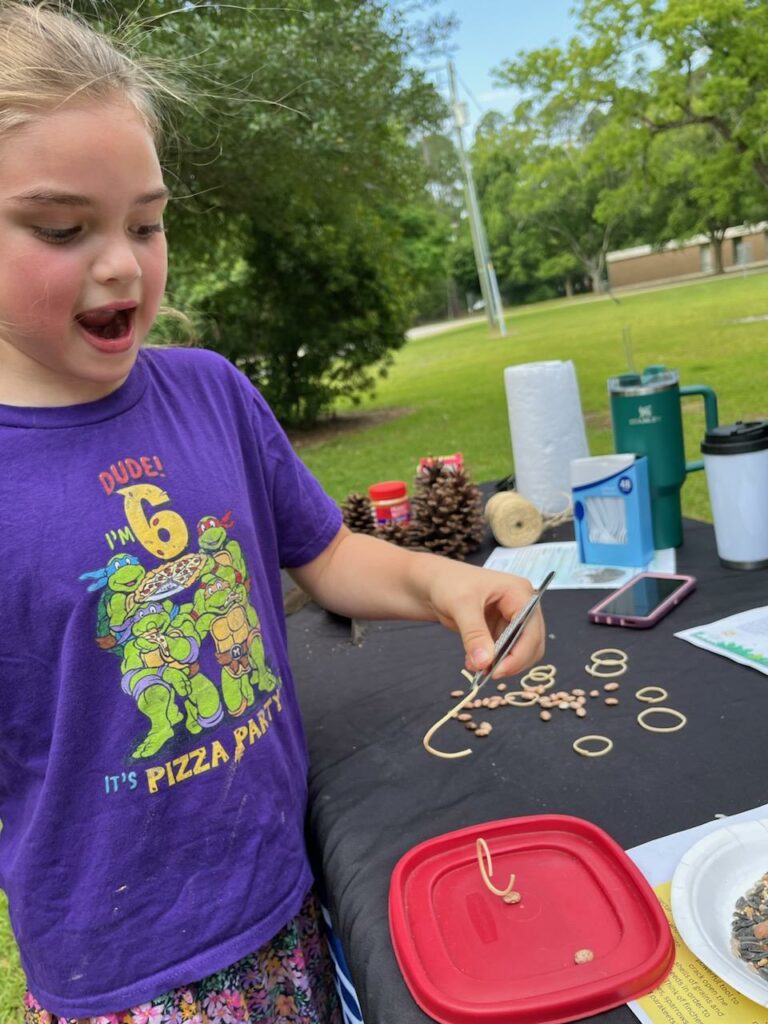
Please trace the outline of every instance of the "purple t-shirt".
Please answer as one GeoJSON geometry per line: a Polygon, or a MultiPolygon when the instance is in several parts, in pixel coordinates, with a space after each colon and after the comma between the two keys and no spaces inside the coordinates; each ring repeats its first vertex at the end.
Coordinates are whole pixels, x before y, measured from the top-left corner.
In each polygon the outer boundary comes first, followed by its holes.
{"type": "Polygon", "coordinates": [[[0,642],[0,877],[31,991],[46,1009],[69,1018],[116,1012],[223,968],[264,944],[298,911],[311,880],[303,839],[306,792],[306,747],[288,662],[279,569],[308,563],[328,545],[341,525],[340,511],[298,459],[261,396],[225,359],[205,350],[144,350],[125,385],[101,401],[62,408],[29,409],[0,406],[0,553],[5,576],[0,642]]]}

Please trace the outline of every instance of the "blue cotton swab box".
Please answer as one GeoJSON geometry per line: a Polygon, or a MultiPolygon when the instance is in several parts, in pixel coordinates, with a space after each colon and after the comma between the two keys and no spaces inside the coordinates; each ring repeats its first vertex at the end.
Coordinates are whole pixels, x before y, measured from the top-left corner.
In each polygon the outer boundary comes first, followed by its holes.
{"type": "Polygon", "coordinates": [[[574,459],[570,464],[575,530],[581,563],[638,567],[645,567],[654,556],[653,533],[647,458],[629,453],[574,459]]]}

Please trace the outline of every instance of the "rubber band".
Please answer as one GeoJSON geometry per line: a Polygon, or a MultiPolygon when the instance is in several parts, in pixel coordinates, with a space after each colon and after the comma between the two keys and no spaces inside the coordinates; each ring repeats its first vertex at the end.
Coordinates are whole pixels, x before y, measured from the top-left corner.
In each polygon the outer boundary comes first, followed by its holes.
{"type": "Polygon", "coordinates": [[[516,875],[511,874],[509,882],[505,890],[497,889],[490,880],[493,874],[493,870],[490,852],[486,841],[479,837],[476,841],[476,850],[479,869],[484,883],[489,890],[496,895],[503,898],[508,896],[512,893],[516,875]],[[483,857],[487,863],[487,872],[486,867],[483,857]]]}
{"type": "Polygon", "coordinates": [[[635,696],[638,701],[654,704],[658,703],[668,698],[668,692],[659,686],[646,686],[636,691],[635,696]],[[650,691],[655,691],[660,696],[646,696],[650,691]]]}
{"type": "Polygon", "coordinates": [[[626,665],[628,664],[628,658],[597,658],[592,655],[592,661],[593,665],[605,665],[609,666],[626,665]]]}
{"type": "Polygon", "coordinates": [[[625,663],[616,669],[608,672],[598,672],[596,669],[597,665],[604,664],[601,662],[597,662],[594,666],[585,665],[585,671],[592,676],[596,678],[615,678],[624,674],[627,670],[627,664],[625,663]]]}
{"type": "Polygon", "coordinates": [[[466,748],[465,750],[457,752],[443,752],[436,749],[431,746],[430,741],[439,728],[452,718],[475,697],[479,689],[476,685],[462,699],[459,703],[452,708],[449,712],[440,719],[428,730],[423,739],[423,746],[427,752],[439,758],[450,759],[461,758],[470,755],[472,752],[471,748],[466,748]]]}
{"type": "Polygon", "coordinates": [[[554,685],[557,668],[553,665],[538,665],[529,670],[520,680],[520,685],[525,689],[533,690],[538,686],[543,686],[543,691],[550,688],[554,685]],[[535,685],[530,687],[527,680],[531,680],[535,685]]]}
{"type": "Polygon", "coordinates": [[[682,713],[676,709],[663,707],[652,707],[643,710],[638,714],[637,719],[639,725],[646,730],[658,733],[671,733],[681,730],[687,723],[687,717],[682,713]],[[677,716],[679,720],[678,724],[667,728],[656,726],[651,726],[645,723],[644,717],[653,713],[665,713],[677,716]]]}
{"type": "Polygon", "coordinates": [[[541,681],[546,681],[553,678],[556,674],[557,670],[555,666],[550,664],[544,664],[540,665],[534,666],[526,673],[525,679],[529,677],[541,681]]]}
{"type": "Polygon", "coordinates": [[[460,674],[462,674],[470,683],[473,682],[474,678],[473,674],[466,669],[462,669],[460,674]]]}
{"type": "Polygon", "coordinates": [[[605,648],[596,651],[590,656],[594,660],[599,660],[601,655],[616,655],[625,660],[629,659],[626,652],[620,649],[605,648]]]}
{"type": "Polygon", "coordinates": [[[524,690],[529,692],[538,691],[545,692],[553,687],[555,682],[554,678],[540,681],[533,680],[532,684],[528,685],[527,676],[520,679],[520,684],[524,690]]]}
{"type": "Polygon", "coordinates": [[[523,707],[528,707],[537,704],[539,699],[539,694],[532,690],[525,691],[510,691],[503,696],[502,702],[510,706],[523,707]],[[523,697],[530,698],[525,701],[519,701],[509,698],[523,697]]]}
{"type": "Polygon", "coordinates": [[[534,685],[544,684],[553,685],[555,680],[555,676],[548,674],[536,674],[530,672],[521,678],[521,684],[524,685],[530,680],[534,685]]]}
{"type": "Polygon", "coordinates": [[[613,749],[613,742],[610,738],[600,735],[588,735],[579,738],[573,742],[573,750],[582,756],[589,757],[600,757],[605,755],[613,749]],[[588,741],[600,741],[606,744],[604,748],[594,751],[584,749],[579,745],[588,741]]]}

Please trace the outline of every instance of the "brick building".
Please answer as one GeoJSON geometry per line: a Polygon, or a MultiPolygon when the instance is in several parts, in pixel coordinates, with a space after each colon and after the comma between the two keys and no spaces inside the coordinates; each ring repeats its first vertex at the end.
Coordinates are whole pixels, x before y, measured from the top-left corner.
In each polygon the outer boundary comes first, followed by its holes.
{"type": "MultiPolygon", "coordinates": [[[[660,248],[644,245],[608,253],[606,259],[608,276],[612,289],[654,284],[676,279],[692,278],[714,273],[715,261],[711,244],[706,236],[702,235],[685,241],[673,241],[660,248]]],[[[768,221],[753,225],[743,225],[727,229],[722,246],[722,261],[725,272],[752,265],[768,262],[768,221]]]]}

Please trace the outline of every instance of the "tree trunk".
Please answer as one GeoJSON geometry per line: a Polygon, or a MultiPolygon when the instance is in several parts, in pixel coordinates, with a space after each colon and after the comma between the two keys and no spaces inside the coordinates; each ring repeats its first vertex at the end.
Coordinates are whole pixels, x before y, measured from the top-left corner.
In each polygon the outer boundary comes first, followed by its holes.
{"type": "Polygon", "coordinates": [[[456,282],[453,278],[448,278],[446,283],[447,297],[447,313],[449,318],[455,319],[461,316],[464,311],[459,298],[458,289],[456,282]]]}
{"type": "Polygon", "coordinates": [[[564,283],[565,293],[566,297],[573,297],[574,292],[572,276],[568,273],[565,277],[564,283]]]}
{"type": "Polygon", "coordinates": [[[713,261],[714,265],[713,269],[715,274],[724,274],[723,257],[723,238],[715,235],[711,237],[711,242],[713,253],[713,261]]]}

